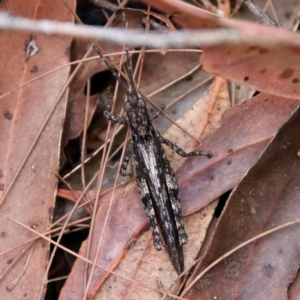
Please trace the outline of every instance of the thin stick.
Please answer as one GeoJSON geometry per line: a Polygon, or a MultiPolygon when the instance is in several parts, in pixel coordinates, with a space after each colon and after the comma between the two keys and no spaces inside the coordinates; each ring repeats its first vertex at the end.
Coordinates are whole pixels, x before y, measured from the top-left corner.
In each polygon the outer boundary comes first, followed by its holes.
{"type": "Polygon", "coordinates": [[[87,86],[86,105],[84,121],[83,133],[81,149],[81,177],[83,188],[87,187],[86,186],[85,177],[85,165],[84,165],[86,149],[86,139],[88,123],[88,116],[90,99],[91,85],[90,78],[87,82],[87,86]]]}
{"type": "MultiPolygon", "coordinates": [[[[297,34],[289,32],[284,32],[284,34],[278,34],[279,30],[274,28],[277,34],[275,39],[271,32],[271,28],[269,28],[271,34],[257,35],[258,34],[248,35],[245,39],[245,33],[238,29],[232,27],[230,28],[198,30],[185,30],[167,33],[145,33],[139,30],[128,30],[126,33],[123,29],[111,28],[103,28],[79,25],[75,24],[44,20],[34,21],[28,18],[16,17],[9,14],[0,12],[0,29],[24,32],[51,34],[75,37],[87,40],[93,39],[110,41],[119,44],[123,44],[127,43],[128,45],[137,46],[143,45],[155,48],[195,46],[209,47],[227,44],[235,45],[244,44],[260,46],[261,47],[268,47],[294,45],[299,42],[300,38],[297,34]]],[[[224,26],[228,25],[224,19],[224,26]]]]}

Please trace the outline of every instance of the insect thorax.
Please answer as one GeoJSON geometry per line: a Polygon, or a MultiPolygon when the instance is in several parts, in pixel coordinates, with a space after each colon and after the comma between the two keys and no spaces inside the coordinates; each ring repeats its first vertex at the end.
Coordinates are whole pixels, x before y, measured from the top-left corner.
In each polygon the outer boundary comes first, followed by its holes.
{"type": "Polygon", "coordinates": [[[129,124],[132,130],[132,133],[137,135],[141,137],[144,137],[149,134],[152,135],[153,129],[148,112],[146,106],[145,100],[144,99],[135,97],[136,96],[129,95],[127,99],[131,99],[125,102],[124,107],[124,108],[127,114],[129,124]]]}

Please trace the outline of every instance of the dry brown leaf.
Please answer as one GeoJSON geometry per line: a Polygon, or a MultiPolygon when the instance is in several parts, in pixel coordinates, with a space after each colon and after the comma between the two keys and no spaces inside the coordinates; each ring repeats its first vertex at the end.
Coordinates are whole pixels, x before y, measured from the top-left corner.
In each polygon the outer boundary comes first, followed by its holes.
{"type": "MultiPolygon", "coordinates": [[[[1,230],[0,257],[1,272],[0,276],[1,298],[6,299],[39,299],[45,291],[47,256],[49,252],[49,244],[44,241],[40,241],[23,253],[29,244],[22,245],[12,251],[11,248],[23,243],[36,236],[8,219],[14,219],[41,232],[45,232],[50,224],[53,209],[57,180],[54,172],[58,172],[61,133],[66,101],[66,93],[60,95],[69,74],[69,68],[64,68],[36,80],[36,77],[63,65],[69,62],[69,48],[71,40],[66,38],[18,33],[1,32],[1,52],[0,63],[2,72],[0,81],[1,109],[1,139],[0,161],[1,175],[0,226],[1,230]],[[32,79],[32,82],[18,89],[23,84],[32,79]],[[31,50],[30,54],[26,54],[27,49],[31,50]]],[[[3,1],[1,8],[15,15],[40,19],[46,18],[59,21],[72,22],[72,17],[62,1],[43,1],[38,3],[30,1],[23,5],[17,2],[3,1]]]]}
{"type": "MultiPolygon", "coordinates": [[[[220,218],[210,246],[200,265],[199,272],[230,250],[251,238],[282,224],[299,219],[300,212],[299,199],[299,181],[300,163],[299,156],[300,142],[299,138],[300,132],[299,122],[300,118],[300,111],[298,108],[289,120],[284,124],[255,165],[246,175],[230,197],[220,218]]],[[[208,272],[194,285],[192,290],[185,296],[189,299],[230,299],[234,298],[245,299],[288,299],[287,290],[297,274],[300,265],[299,256],[299,224],[295,224],[264,237],[244,247],[225,259],[208,272]]]]}
{"type": "MultiPolygon", "coordinates": [[[[201,61],[203,70],[219,75],[234,82],[246,85],[260,91],[279,96],[297,99],[300,91],[300,63],[298,54],[299,50],[299,44],[291,42],[299,39],[298,35],[286,30],[279,29],[274,27],[261,25],[249,22],[219,17],[210,13],[181,1],[173,1],[167,0],[153,1],[144,1],[163,11],[174,15],[172,19],[185,28],[235,28],[244,39],[238,43],[226,43],[212,47],[204,47],[203,55],[201,61]],[[272,39],[274,45],[265,47],[247,42],[253,36],[259,36],[263,40],[272,39]],[[283,45],[275,41],[282,38],[289,38],[291,43],[283,45]]],[[[295,21],[295,12],[300,10],[300,3],[298,0],[291,14],[291,5],[282,14],[287,19],[291,19],[295,21]]],[[[292,25],[288,24],[287,27],[292,25]]]]}
{"type": "MultiPolygon", "coordinates": [[[[208,134],[212,132],[219,127],[221,118],[226,109],[230,108],[229,94],[227,88],[227,81],[217,76],[214,79],[210,87],[194,105],[184,114],[181,117],[177,122],[177,124],[184,128],[189,133],[198,140],[202,140],[208,134]]],[[[164,137],[170,140],[183,149],[188,152],[192,151],[200,144],[195,140],[183,133],[175,124],[168,129],[164,137]]],[[[186,158],[178,157],[178,155],[168,147],[164,146],[167,154],[175,171],[183,164],[186,158]]],[[[208,151],[210,148],[200,148],[204,151],[208,151]]]]}
{"type": "Polygon", "coordinates": [[[238,106],[232,108],[226,111],[223,117],[220,128],[204,139],[200,149],[210,149],[213,153],[213,157],[207,160],[196,157],[189,158],[183,166],[178,170],[177,175],[181,197],[190,201],[183,202],[183,208],[186,215],[204,207],[213,200],[236,186],[245,173],[257,160],[259,156],[278,129],[289,117],[293,110],[299,105],[299,101],[281,98],[264,94],[260,94],[238,106]]]}

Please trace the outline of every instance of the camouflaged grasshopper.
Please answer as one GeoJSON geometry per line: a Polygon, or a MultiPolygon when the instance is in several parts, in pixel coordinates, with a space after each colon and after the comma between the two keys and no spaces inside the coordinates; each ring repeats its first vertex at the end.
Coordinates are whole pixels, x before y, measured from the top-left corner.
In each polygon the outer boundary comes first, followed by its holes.
{"type": "Polygon", "coordinates": [[[95,46],[95,49],[113,75],[127,93],[127,100],[124,104],[124,108],[127,114],[126,120],[110,113],[111,105],[111,101],[107,106],[104,112],[105,118],[116,123],[126,124],[130,127],[131,133],[131,140],[123,161],[120,173],[124,176],[130,158],[133,154],[135,164],[136,174],[136,180],[139,193],[144,206],[145,213],[149,221],[152,232],[155,250],[162,250],[165,244],[173,265],[179,275],[184,269],[184,260],[182,246],[188,242],[188,237],[184,228],[182,212],[178,186],[174,172],[167,158],[162,146],[163,142],[181,156],[186,157],[194,155],[203,155],[210,158],[213,153],[199,151],[187,153],[170,141],[161,136],[159,132],[153,127],[152,120],[160,115],[165,106],[161,105],[152,115],[150,115],[144,98],[140,97],[134,83],[132,72],[132,66],[127,47],[126,46],[127,66],[130,85],[130,89],[120,77],[109,62],[95,46]]]}

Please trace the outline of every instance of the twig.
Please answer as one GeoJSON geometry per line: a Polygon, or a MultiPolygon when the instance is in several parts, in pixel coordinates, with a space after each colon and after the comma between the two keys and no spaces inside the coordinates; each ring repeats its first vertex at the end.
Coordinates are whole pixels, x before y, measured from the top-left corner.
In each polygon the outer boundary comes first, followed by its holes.
{"type": "Polygon", "coordinates": [[[37,21],[25,18],[13,16],[7,13],[0,13],[0,29],[9,30],[30,32],[69,36],[85,39],[105,40],[120,44],[125,44],[133,46],[143,45],[156,48],[171,47],[197,46],[201,45],[203,47],[216,46],[222,44],[238,44],[243,43],[252,44],[254,43],[261,46],[281,45],[294,43],[299,39],[296,34],[292,42],[289,35],[280,35],[275,38],[270,35],[264,35],[264,38],[257,35],[247,35],[235,28],[212,29],[204,30],[184,30],[166,33],[157,33],[151,32],[145,33],[139,30],[127,30],[115,28],[83,26],[71,23],[63,23],[54,21],[42,20],[37,21]]]}

